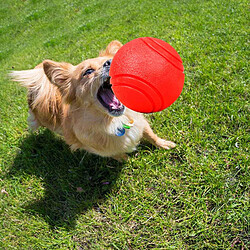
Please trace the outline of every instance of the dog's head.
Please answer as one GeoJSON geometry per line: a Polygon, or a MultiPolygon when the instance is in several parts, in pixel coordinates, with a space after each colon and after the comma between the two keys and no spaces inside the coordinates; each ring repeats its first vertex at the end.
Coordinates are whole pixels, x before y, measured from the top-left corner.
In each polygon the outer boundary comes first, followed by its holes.
{"type": "Polygon", "coordinates": [[[90,107],[102,112],[111,116],[121,116],[124,112],[125,108],[115,96],[111,88],[109,71],[112,59],[122,45],[119,41],[112,41],[105,50],[100,53],[99,57],[86,60],[76,66],[68,63],[59,63],[48,60],[44,60],[43,65],[44,71],[51,83],[57,86],[60,91],[64,101],[70,104],[74,103],[76,105],[90,107]]]}

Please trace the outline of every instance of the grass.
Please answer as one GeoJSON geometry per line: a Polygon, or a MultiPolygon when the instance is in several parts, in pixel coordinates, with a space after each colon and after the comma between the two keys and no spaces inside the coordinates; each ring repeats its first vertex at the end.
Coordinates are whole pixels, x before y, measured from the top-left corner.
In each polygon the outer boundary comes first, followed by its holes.
{"type": "Polygon", "coordinates": [[[205,249],[249,249],[249,242],[249,71],[248,64],[249,56],[248,43],[249,25],[248,0],[220,0],[132,1],[128,0],[100,1],[65,1],[9,0],[0,3],[0,135],[0,249],[205,249]],[[178,51],[184,62],[186,79],[184,89],[179,99],[168,109],[148,116],[154,130],[161,136],[176,142],[179,146],[170,152],[142,144],[125,164],[81,152],[71,153],[65,143],[55,135],[44,129],[32,135],[28,130],[26,121],[27,115],[26,90],[8,80],[7,73],[13,69],[19,70],[32,68],[46,58],[58,61],[65,61],[77,64],[85,58],[95,57],[111,40],[117,39],[124,43],[141,36],[153,36],[167,41],[178,51]]]}

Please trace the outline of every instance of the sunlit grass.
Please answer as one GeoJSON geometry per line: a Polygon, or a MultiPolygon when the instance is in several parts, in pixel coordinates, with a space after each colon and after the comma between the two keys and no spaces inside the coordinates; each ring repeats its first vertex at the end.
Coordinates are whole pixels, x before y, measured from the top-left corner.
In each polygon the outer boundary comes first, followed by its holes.
{"type": "Polygon", "coordinates": [[[248,5],[246,0],[192,1],[77,1],[19,1],[9,0],[0,3],[0,145],[0,249],[140,249],[144,248],[167,249],[248,249],[247,227],[249,220],[248,204],[249,200],[249,120],[248,17],[248,5]],[[124,43],[141,36],[157,37],[170,43],[182,57],[186,75],[184,89],[179,99],[170,107],[164,111],[147,116],[157,134],[178,143],[177,149],[166,151],[142,144],[126,163],[122,164],[82,152],[72,154],[65,143],[55,135],[44,129],[32,134],[27,129],[27,115],[26,90],[6,79],[8,72],[13,69],[19,70],[32,68],[45,59],[70,62],[76,64],[87,58],[94,57],[112,40],[116,39],[124,43]]]}

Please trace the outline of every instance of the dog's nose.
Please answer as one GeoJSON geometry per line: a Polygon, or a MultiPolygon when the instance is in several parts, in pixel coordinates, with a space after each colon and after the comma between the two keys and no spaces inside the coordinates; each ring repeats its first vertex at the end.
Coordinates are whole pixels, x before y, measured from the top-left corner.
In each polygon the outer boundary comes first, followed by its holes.
{"type": "Polygon", "coordinates": [[[106,61],[103,65],[103,67],[110,67],[112,60],[113,59],[110,59],[106,61]]]}

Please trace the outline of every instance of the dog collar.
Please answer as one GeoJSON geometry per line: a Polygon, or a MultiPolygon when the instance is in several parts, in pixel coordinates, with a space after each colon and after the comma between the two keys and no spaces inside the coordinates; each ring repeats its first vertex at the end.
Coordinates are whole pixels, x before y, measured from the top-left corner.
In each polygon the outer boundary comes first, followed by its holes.
{"type": "Polygon", "coordinates": [[[135,120],[131,119],[126,123],[122,123],[122,127],[118,127],[116,132],[115,135],[121,137],[119,136],[123,136],[125,133],[125,129],[131,129],[129,128],[133,127],[134,123],[134,121],[135,120]]]}

